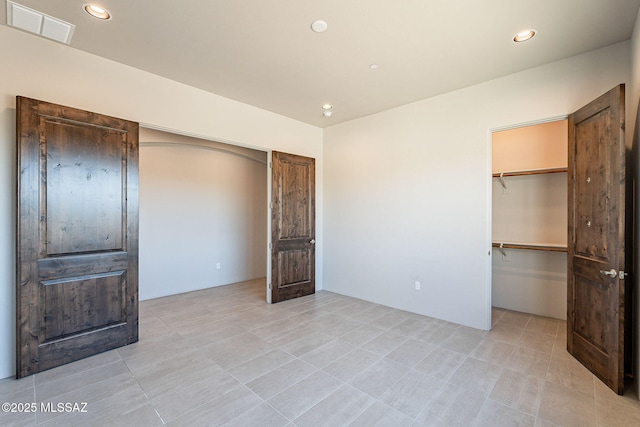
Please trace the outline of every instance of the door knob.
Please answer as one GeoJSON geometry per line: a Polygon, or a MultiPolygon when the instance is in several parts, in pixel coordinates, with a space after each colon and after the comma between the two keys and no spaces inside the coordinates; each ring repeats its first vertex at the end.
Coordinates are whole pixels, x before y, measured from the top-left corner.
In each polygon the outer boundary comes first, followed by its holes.
{"type": "Polygon", "coordinates": [[[616,277],[618,273],[617,272],[616,270],[612,268],[608,271],[600,270],[600,273],[604,275],[606,275],[613,278],[614,277],[616,277]]]}

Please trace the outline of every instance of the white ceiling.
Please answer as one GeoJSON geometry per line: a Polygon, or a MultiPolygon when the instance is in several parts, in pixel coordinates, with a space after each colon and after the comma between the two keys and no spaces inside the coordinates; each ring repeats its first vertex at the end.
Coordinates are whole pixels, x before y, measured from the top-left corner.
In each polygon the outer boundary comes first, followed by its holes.
{"type": "MultiPolygon", "coordinates": [[[[311,124],[323,127],[385,110],[626,40],[630,38],[640,5],[640,0],[228,0],[96,0],[98,4],[111,11],[113,19],[104,23],[89,16],[81,8],[88,0],[14,0],[18,3],[77,25],[70,46],[128,65],[311,124]],[[539,33],[532,41],[518,44],[512,42],[513,35],[526,28],[535,28],[539,33]],[[329,23],[325,33],[312,33],[310,24],[319,19],[329,23]],[[324,119],[321,107],[325,103],[334,104],[333,117],[324,119]],[[377,70],[368,68],[371,63],[379,64],[377,70]]],[[[6,8],[0,8],[0,23],[6,24],[6,8]]]]}

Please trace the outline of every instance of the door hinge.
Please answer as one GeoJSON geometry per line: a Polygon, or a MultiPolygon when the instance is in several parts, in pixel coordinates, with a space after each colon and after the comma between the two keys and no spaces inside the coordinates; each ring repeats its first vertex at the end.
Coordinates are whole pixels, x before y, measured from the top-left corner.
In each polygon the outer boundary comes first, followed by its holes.
{"type": "Polygon", "coordinates": [[[272,250],[273,246],[271,242],[268,244],[270,250],[271,248],[272,250]]]}
{"type": "Polygon", "coordinates": [[[271,290],[272,289],[272,285],[270,282],[268,285],[268,289],[271,290]]]}

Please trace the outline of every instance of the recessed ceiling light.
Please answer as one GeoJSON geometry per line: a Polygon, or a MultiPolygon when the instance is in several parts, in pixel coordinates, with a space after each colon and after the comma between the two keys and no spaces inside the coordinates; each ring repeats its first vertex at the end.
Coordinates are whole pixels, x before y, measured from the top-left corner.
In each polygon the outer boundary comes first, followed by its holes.
{"type": "Polygon", "coordinates": [[[322,113],[325,118],[328,118],[332,116],[332,111],[326,110],[324,111],[322,112],[324,113],[322,113]]]}
{"type": "Polygon", "coordinates": [[[534,37],[536,35],[536,31],[532,29],[528,29],[521,32],[517,34],[513,37],[513,41],[517,43],[527,41],[534,37]]]}
{"type": "Polygon", "coordinates": [[[311,24],[311,28],[314,32],[321,33],[327,30],[328,26],[326,22],[321,20],[316,20],[311,24]]]}
{"type": "Polygon", "coordinates": [[[111,20],[111,15],[109,11],[97,5],[93,4],[84,4],[83,7],[86,12],[93,17],[102,20],[111,20]]]}
{"type": "Polygon", "coordinates": [[[370,69],[374,70],[378,68],[378,65],[376,64],[370,64],[369,67],[370,69]]]}
{"type": "Polygon", "coordinates": [[[326,103],[328,104],[323,104],[322,107],[324,110],[329,110],[333,108],[333,106],[334,105],[326,103]]]}

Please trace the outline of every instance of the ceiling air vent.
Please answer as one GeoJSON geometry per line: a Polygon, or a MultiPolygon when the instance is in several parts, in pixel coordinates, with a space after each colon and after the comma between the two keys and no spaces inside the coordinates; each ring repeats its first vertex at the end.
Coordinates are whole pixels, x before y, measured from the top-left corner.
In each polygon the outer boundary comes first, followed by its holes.
{"type": "Polygon", "coordinates": [[[8,0],[7,1],[7,25],[27,31],[62,43],[69,44],[76,26],[56,18],[8,0]]]}

